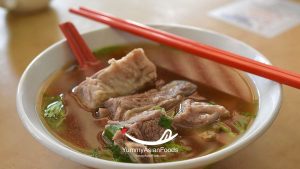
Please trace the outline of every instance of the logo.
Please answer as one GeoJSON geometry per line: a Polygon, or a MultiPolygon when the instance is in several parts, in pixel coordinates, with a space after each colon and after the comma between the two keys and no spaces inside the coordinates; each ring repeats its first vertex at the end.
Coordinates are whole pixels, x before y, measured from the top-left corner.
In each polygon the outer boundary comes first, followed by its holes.
{"type": "Polygon", "coordinates": [[[160,138],[156,141],[146,141],[138,139],[134,137],[127,133],[126,133],[128,129],[126,128],[122,128],[121,133],[127,137],[128,138],[135,142],[140,144],[153,146],[154,145],[160,145],[168,142],[174,139],[178,134],[179,133],[177,133],[173,135],[172,136],[172,131],[170,129],[166,129],[160,138]]]}

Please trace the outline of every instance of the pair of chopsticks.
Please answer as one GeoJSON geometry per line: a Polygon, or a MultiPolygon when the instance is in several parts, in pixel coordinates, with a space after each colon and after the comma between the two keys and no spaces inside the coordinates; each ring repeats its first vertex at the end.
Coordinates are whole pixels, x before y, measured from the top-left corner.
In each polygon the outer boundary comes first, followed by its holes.
{"type": "Polygon", "coordinates": [[[182,37],[169,33],[146,26],[132,21],[124,20],[102,12],[89,9],[82,7],[78,9],[70,9],[70,12],[74,13],[93,20],[103,23],[115,28],[137,35],[157,42],[162,44],[176,48],[203,58],[204,58],[241,70],[284,84],[300,89],[300,75],[296,73],[289,71],[273,66],[262,63],[239,55],[210,46],[182,37]]]}

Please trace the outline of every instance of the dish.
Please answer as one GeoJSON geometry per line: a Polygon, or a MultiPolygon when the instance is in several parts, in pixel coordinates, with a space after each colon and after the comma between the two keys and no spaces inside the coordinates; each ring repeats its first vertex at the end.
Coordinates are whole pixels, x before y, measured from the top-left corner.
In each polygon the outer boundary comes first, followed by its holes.
{"type": "MultiPolygon", "coordinates": [[[[192,80],[182,76],[185,71],[177,72],[175,67],[171,66],[167,69],[159,66],[162,56],[169,61],[176,58],[189,58],[199,62],[193,69],[197,69],[201,61],[193,56],[168,47],[157,44],[139,44],[111,46],[95,50],[96,57],[100,59],[102,63],[111,63],[102,69],[98,66],[93,66],[92,70],[87,71],[76,63],[67,64],[64,69],[57,72],[46,81],[41,94],[41,105],[37,106],[42,120],[50,132],[71,147],[78,151],[94,157],[118,162],[139,163],[156,163],[183,160],[205,155],[225,147],[237,139],[247,130],[254,119],[257,109],[257,96],[250,83],[242,76],[237,76],[238,80],[246,82],[242,84],[245,91],[240,92],[250,93],[248,100],[225,93],[200,83],[197,77],[192,80]],[[165,139],[163,134],[169,134],[165,139]],[[121,132],[127,130],[125,134],[121,132]],[[88,73],[93,75],[85,75],[88,73]]],[[[217,74],[211,75],[222,83],[221,75],[236,80],[224,69],[223,74],[217,74]]],[[[183,65],[193,66],[186,61],[183,65]]]]}
{"type": "MultiPolygon", "coordinates": [[[[38,114],[35,110],[36,114],[30,114],[31,117],[34,117],[35,126],[30,128],[31,132],[38,124],[39,128],[39,132],[34,132],[34,136],[41,134],[41,128],[43,133],[42,135],[47,134],[47,139],[43,138],[40,141],[55,150],[63,148],[62,155],[68,155],[71,159],[75,159],[84,164],[95,167],[99,164],[105,165],[106,167],[110,166],[127,167],[137,167],[142,165],[145,167],[162,167],[162,166],[171,168],[175,166],[181,166],[190,167],[207,165],[232,153],[248,143],[264,131],[271,122],[277,113],[279,107],[281,94],[281,87],[276,83],[254,76],[249,76],[256,86],[259,98],[259,109],[256,118],[249,130],[236,141],[223,149],[207,155],[188,160],[155,164],[129,164],[121,163],[117,164],[114,162],[105,161],[98,159],[92,159],[73,150],[71,150],[52,136],[43,126],[39,120],[38,114]],[[267,103],[270,105],[270,100],[266,101],[266,97],[272,97],[271,104],[270,114],[260,114],[260,112],[265,111],[269,107],[261,105],[267,103]],[[264,90],[264,94],[259,91],[265,87],[272,91],[272,95],[264,90]],[[258,130],[252,130],[258,126],[258,130]],[[264,119],[266,123],[259,120],[264,119]],[[199,160],[204,163],[199,164],[199,160]]],[[[42,83],[55,71],[64,66],[67,61],[72,59],[66,44],[61,42],[60,44],[53,47],[44,53],[32,62],[22,77],[18,91],[18,109],[22,119],[28,122],[28,114],[25,114],[24,108],[31,108],[35,109],[33,105],[23,104],[28,101],[33,98],[36,101],[42,83]],[[39,85],[38,86],[34,85],[36,90],[32,93],[28,93],[28,89],[24,90],[26,83],[30,77],[35,79],[39,85]],[[60,55],[67,51],[67,56],[62,58],[58,57],[52,57],[51,65],[43,65],[43,59],[45,62],[47,57],[60,55]],[[30,76],[30,72],[34,74],[34,69],[43,69],[38,71],[43,73],[44,77],[40,76],[30,76]],[[57,62],[57,65],[52,65],[57,62]]],[[[177,26],[160,26],[160,28],[165,29],[173,33],[177,33],[183,36],[200,40],[205,43],[235,52],[239,51],[243,55],[249,54],[252,56],[258,57],[268,63],[260,54],[251,48],[246,46],[235,40],[209,32],[201,31],[196,29],[179,27],[177,26]]],[[[106,46],[131,42],[146,41],[132,36],[125,33],[118,32],[110,29],[104,29],[83,35],[92,48],[100,47],[96,45],[99,44],[106,46]],[[96,35],[100,37],[103,37],[106,42],[100,41],[94,38],[96,35]],[[108,34],[110,38],[105,38],[108,34]]],[[[33,124],[33,119],[30,119],[29,123],[33,124]]],[[[32,103],[36,106],[35,102],[32,103]]]]}

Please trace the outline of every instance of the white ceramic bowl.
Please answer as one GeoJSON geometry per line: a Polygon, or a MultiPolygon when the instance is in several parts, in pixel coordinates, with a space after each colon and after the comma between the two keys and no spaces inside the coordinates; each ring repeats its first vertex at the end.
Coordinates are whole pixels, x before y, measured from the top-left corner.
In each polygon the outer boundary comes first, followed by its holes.
{"type": "MultiPolygon", "coordinates": [[[[39,90],[44,81],[54,72],[64,66],[66,62],[74,58],[73,57],[64,39],[48,48],[33,60],[22,75],[18,88],[17,95],[17,107],[20,117],[28,131],[41,143],[53,151],[67,158],[90,167],[99,168],[115,168],[122,169],[145,168],[162,168],[166,169],[173,168],[189,168],[199,166],[204,166],[213,163],[226,157],[236,152],[247,145],[265,132],[277,115],[280,107],[282,95],[282,90],[281,85],[272,81],[252,75],[247,74],[254,83],[259,97],[259,108],[256,119],[252,125],[243,136],[233,143],[225,148],[213,153],[204,156],[182,161],[153,164],[133,164],[108,161],[94,158],[78,152],[66,146],[49,133],[43,125],[35,108],[39,90]]],[[[239,54],[264,63],[270,64],[270,62],[257,51],[251,47],[235,39],[213,32],[197,28],[184,26],[156,25],[151,26],[160,29],[207,44],[239,54]]],[[[146,40],[126,33],[109,28],[105,28],[83,34],[83,36],[91,48],[97,48],[111,45],[129,43],[129,42],[146,41],[146,40]]]]}

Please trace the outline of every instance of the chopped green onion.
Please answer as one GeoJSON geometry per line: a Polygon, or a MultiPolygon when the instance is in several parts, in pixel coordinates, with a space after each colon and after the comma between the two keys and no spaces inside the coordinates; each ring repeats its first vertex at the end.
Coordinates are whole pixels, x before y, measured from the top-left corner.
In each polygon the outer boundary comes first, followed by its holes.
{"type": "Polygon", "coordinates": [[[224,132],[229,134],[229,135],[234,137],[235,136],[237,135],[231,131],[233,130],[226,124],[222,122],[219,122],[214,125],[215,130],[223,131],[224,132]]]}
{"type": "Polygon", "coordinates": [[[123,152],[119,146],[117,145],[112,145],[108,147],[111,151],[112,152],[114,161],[121,162],[125,162],[132,163],[132,161],[127,153],[123,152]]]}
{"type": "Polygon", "coordinates": [[[242,118],[238,120],[233,122],[233,125],[237,131],[241,134],[241,133],[245,132],[246,128],[247,130],[248,125],[248,121],[246,119],[242,118]]]}
{"type": "Polygon", "coordinates": [[[165,146],[163,147],[170,149],[174,148],[178,150],[178,152],[184,152],[191,151],[191,148],[189,147],[183,146],[174,142],[175,141],[172,141],[168,142],[162,145],[165,146]]]}
{"type": "Polygon", "coordinates": [[[103,136],[105,140],[106,141],[107,141],[111,144],[113,144],[113,140],[112,140],[116,132],[122,128],[122,126],[120,125],[110,125],[106,127],[104,131],[103,136]]]}

